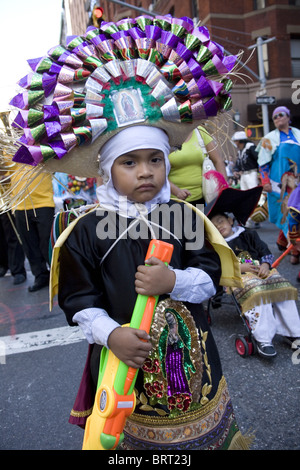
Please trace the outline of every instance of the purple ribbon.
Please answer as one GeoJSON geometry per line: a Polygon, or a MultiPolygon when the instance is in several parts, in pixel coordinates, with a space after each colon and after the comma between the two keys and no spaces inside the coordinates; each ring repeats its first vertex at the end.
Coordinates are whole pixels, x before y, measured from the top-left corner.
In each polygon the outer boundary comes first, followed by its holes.
{"type": "Polygon", "coordinates": [[[218,104],[214,98],[210,98],[209,100],[204,103],[204,107],[207,117],[211,117],[216,116],[219,109],[219,105],[218,104]]]}
{"type": "Polygon", "coordinates": [[[20,111],[19,111],[16,117],[12,123],[12,126],[16,128],[25,128],[28,124],[28,110],[22,110],[20,111]]]}
{"type": "Polygon", "coordinates": [[[216,55],[222,60],[224,56],[224,47],[219,44],[213,41],[209,41],[209,42],[204,45],[210,50],[210,52],[214,55],[216,55]]]}
{"type": "Polygon", "coordinates": [[[202,27],[198,27],[194,28],[191,34],[195,36],[203,43],[207,42],[210,38],[209,30],[204,26],[200,26],[202,27]]]}
{"type": "Polygon", "coordinates": [[[96,47],[103,41],[107,39],[105,35],[104,34],[100,34],[91,38],[90,39],[90,40],[95,47],[96,47]]]}
{"type": "Polygon", "coordinates": [[[31,146],[25,147],[26,146],[21,146],[16,153],[12,159],[12,161],[19,163],[26,164],[28,164],[32,166],[35,166],[42,161],[43,161],[42,153],[41,152],[40,147],[35,146],[31,146]]]}
{"type": "Polygon", "coordinates": [[[16,107],[20,109],[27,109],[28,107],[28,93],[26,92],[22,93],[20,93],[13,97],[9,104],[16,107]]]}
{"type": "Polygon", "coordinates": [[[27,62],[32,70],[35,71],[36,71],[38,65],[43,58],[44,57],[39,57],[41,58],[31,59],[27,60],[27,62]]]}
{"type": "Polygon", "coordinates": [[[67,151],[64,144],[62,140],[61,139],[56,141],[55,141],[48,144],[53,150],[56,154],[56,155],[60,160],[65,154],[66,156],[67,151]]]}
{"type": "Polygon", "coordinates": [[[146,37],[155,41],[157,41],[161,36],[162,30],[160,27],[152,25],[146,25],[145,27],[145,31],[146,37]]]}
{"type": "Polygon", "coordinates": [[[130,37],[130,35],[129,31],[125,30],[121,30],[115,33],[112,33],[111,36],[115,41],[120,39],[124,37],[130,37]]]}
{"type": "Polygon", "coordinates": [[[146,36],[144,32],[140,29],[137,27],[135,27],[130,29],[129,28],[128,32],[133,39],[134,40],[138,39],[143,38],[146,36]]]}
{"type": "Polygon", "coordinates": [[[192,75],[195,79],[199,79],[201,77],[199,76],[205,75],[200,65],[195,59],[191,58],[188,62],[188,66],[192,75]]]}
{"type": "Polygon", "coordinates": [[[53,138],[57,136],[58,136],[62,129],[60,122],[56,121],[48,121],[50,122],[45,122],[45,126],[47,135],[49,139],[53,138]]]}
{"type": "Polygon", "coordinates": [[[201,76],[197,83],[200,92],[200,96],[203,98],[209,96],[215,96],[220,93],[223,87],[223,84],[212,80],[208,80],[203,76],[201,76]]]}
{"type": "Polygon", "coordinates": [[[54,103],[50,105],[44,105],[43,108],[44,116],[44,120],[47,120],[58,117],[60,113],[59,112],[59,108],[57,103],[56,102],[52,102],[54,103]]]}
{"type": "Polygon", "coordinates": [[[42,76],[42,85],[45,93],[45,97],[48,97],[53,91],[55,87],[57,80],[57,75],[55,75],[51,73],[44,73],[42,76]]]}
{"type": "Polygon", "coordinates": [[[174,34],[168,31],[162,31],[161,36],[160,42],[174,49],[177,45],[180,40],[180,38],[174,34]]]}
{"type": "Polygon", "coordinates": [[[176,53],[186,62],[188,62],[191,57],[193,56],[192,51],[191,51],[183,44],[179,42],[176,49],[176,53]]]}

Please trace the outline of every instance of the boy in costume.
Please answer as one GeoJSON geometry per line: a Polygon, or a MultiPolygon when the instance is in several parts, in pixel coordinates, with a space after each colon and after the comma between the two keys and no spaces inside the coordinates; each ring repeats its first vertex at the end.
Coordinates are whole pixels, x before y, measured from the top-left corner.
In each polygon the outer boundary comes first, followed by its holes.
{"type": "Polygon", "coordinates": [[[242,191],[226,188],[219,196],[210,207],[206,208],[206,213],[239,259],[244,286],[240,288],[232,288],[233,292],[242,310],[249,322],[257,347],[258,352],[262,357],[271,358],[277,355],[272,340],[276,334],[283,336],[286,342],[291,345],[300,337],[300,320],[296,302],[298,297],[297,290],[272,267],[274,258],[265,242],[259,236],[256,231],[233,225],[233,219],[226,214],[231,211],[239,222],[245,222],[242,212],[244,208],[242,202],[246,197],[249,203],[259,192],[262,188],[253,188],[252,190],[242,191]]]}
{"type": "Polygon", "coordinates": [[[248,442],[238,429],[217,349],[201,305],[202,301],[213,295],[218,285],[242,286],[237,259],[214,227],[202,212],[180,201],[170,201],[169,170],[168,154],[182,145],[193,128],[202,125],[230,107],[230,74],[237,58],[224,55],[223,48],[210,40],[206,27],[195,27],[189,18],[167,17],[125,19],[115,24],[102,22],[101,27],[88,29],[85,37],[69,38],[67,50],[59,46],[48,51],[48,56],[30,62],[35,74],[20,81],[27,91],[18,95],[11,103],[22,108],[14,124],[25,128],[24,134],[13,160],[50,172],[59,171],[84,177],[98,177],[99,169],[103,184],[97,188],[99,206],[76,220],[66,228],[55,244],[52,260],[50,296],[58,294],[59,303],[70,325],[80,325],[90,345],[89,352],[79,390],[69,421],[84,426],[93,405],[101,346],[106,345],[127,365],[140,368],[136,384],[137,404],[135,411],[126,421],[123,448],[151,450],[168,449],[214,449],[247,448],[248,442]],[[120,326],[129,322],[137,293],[160,296],[149,336],[145,332],[120,326]],[[171,266],[167,267],[154,258],[144,262],[149,243],[154,237],[174,244],[171,266]],[[42,100],[45,96],[50,97],[41,109],[29,109],[34,100],[42,100]]]}

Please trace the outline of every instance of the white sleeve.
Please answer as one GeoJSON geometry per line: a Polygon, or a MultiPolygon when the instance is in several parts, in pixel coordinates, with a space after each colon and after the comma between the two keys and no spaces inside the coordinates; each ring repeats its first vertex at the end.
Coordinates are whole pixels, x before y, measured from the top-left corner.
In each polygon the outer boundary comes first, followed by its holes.
{"type": "Polygon", "coordinates": [[[212,280],[208,274],[204,271],[198,268],[193,268],[191,267],[184,270],[176,269],[172,269],[176,276],[176,280],[175,285],[170,295],[171,299],[181,301],[187,301],[191,303],[200,303],[208,299],[213,296],[216,292],[216,290],[212,280]]]}
{"type": "Polygon", "coordinates": [[[83,332],[87,340],[90,344],[95,343],[108,347],[107,342],[109,336],[114,329],[121,325],[114,320],[113,320],[104,309],[98,308],[88,308],[80,311],[75,314],[72,319],[74,323],[77,323],[83,332]]]}

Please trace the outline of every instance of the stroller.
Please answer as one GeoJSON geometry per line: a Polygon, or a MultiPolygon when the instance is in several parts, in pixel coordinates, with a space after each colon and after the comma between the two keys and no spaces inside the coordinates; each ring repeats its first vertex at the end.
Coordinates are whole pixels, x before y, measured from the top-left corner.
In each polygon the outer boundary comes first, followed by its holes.
{"type": "MultiPolygon", "coordinates": [[[[219,308],[223,305],[233,305],[235,308],[244,325],[246,331],[245,335],[240,334],[236,336],[235,341],[235,348],[237,353],[242,357],[247,357],[256,354],[257,350],[255,338],[253,336],[251,328],[249,323],[245,315],[243,314],[239,304],[233,292],[229,291],[225,293],[224,288],[220,287],[215,295],[207,301],[206,313],[208,320],[208,322],[211,326],[213,322],[212,315],[212,310],[219,308]]],[[[284,257],[288,254],[293,247],[291,244],[280,257],[272,263],[272,268],[276,268],[284,257]]]]}
{"type": "Polygon", "coordinates": [[[250,356],[255,354],[257,350],[256,346],[256,342],[253,336],[251,328],[247,319],[242,312],[233,292],[227,293],[221,287],[214,296],[208,300],[206,310],[206,314],[208,319],[208,323],[212,326],[213,320],[212,310],[219,308],[223,305],[233,305],[235,308],[237,313],[241,318],[246,330],[246,334],[244,335],[240,334],[236,336],[235,341],[235,347],[236,351],[241,357],[245,357],[250,356]]]}

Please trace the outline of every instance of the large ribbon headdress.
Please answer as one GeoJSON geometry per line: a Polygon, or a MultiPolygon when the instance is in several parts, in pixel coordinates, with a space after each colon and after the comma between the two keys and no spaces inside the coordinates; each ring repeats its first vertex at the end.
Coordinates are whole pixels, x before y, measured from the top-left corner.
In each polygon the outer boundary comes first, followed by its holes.
{"type": "Polygon", "coordinates": [[[32,71],[17,83],[23,88],[9,103],[20,110],[12,125],[23,132],[17,141],[13,161],[34,167],[40,167],[49,172],[59,171],[85,177],[97,177],[99,166],[99,151],[104,143],[122,128],[138,124],[159,127],[167,132],[172,150],[180,147],[193,128],[231,108],[230,90],[233,83],[230,78],[238,57],[225,54],[222,46],[211,40],[208,29],[204,26],[195,27],[191,18],[174,18],[168,15],[154,17],[142,16],[117,22],[102,22],[100,28],[89,27],[84,36],[68,36],[66,47],[60,45],[50,49],[44,57],[27,61],[32,71]]]}

